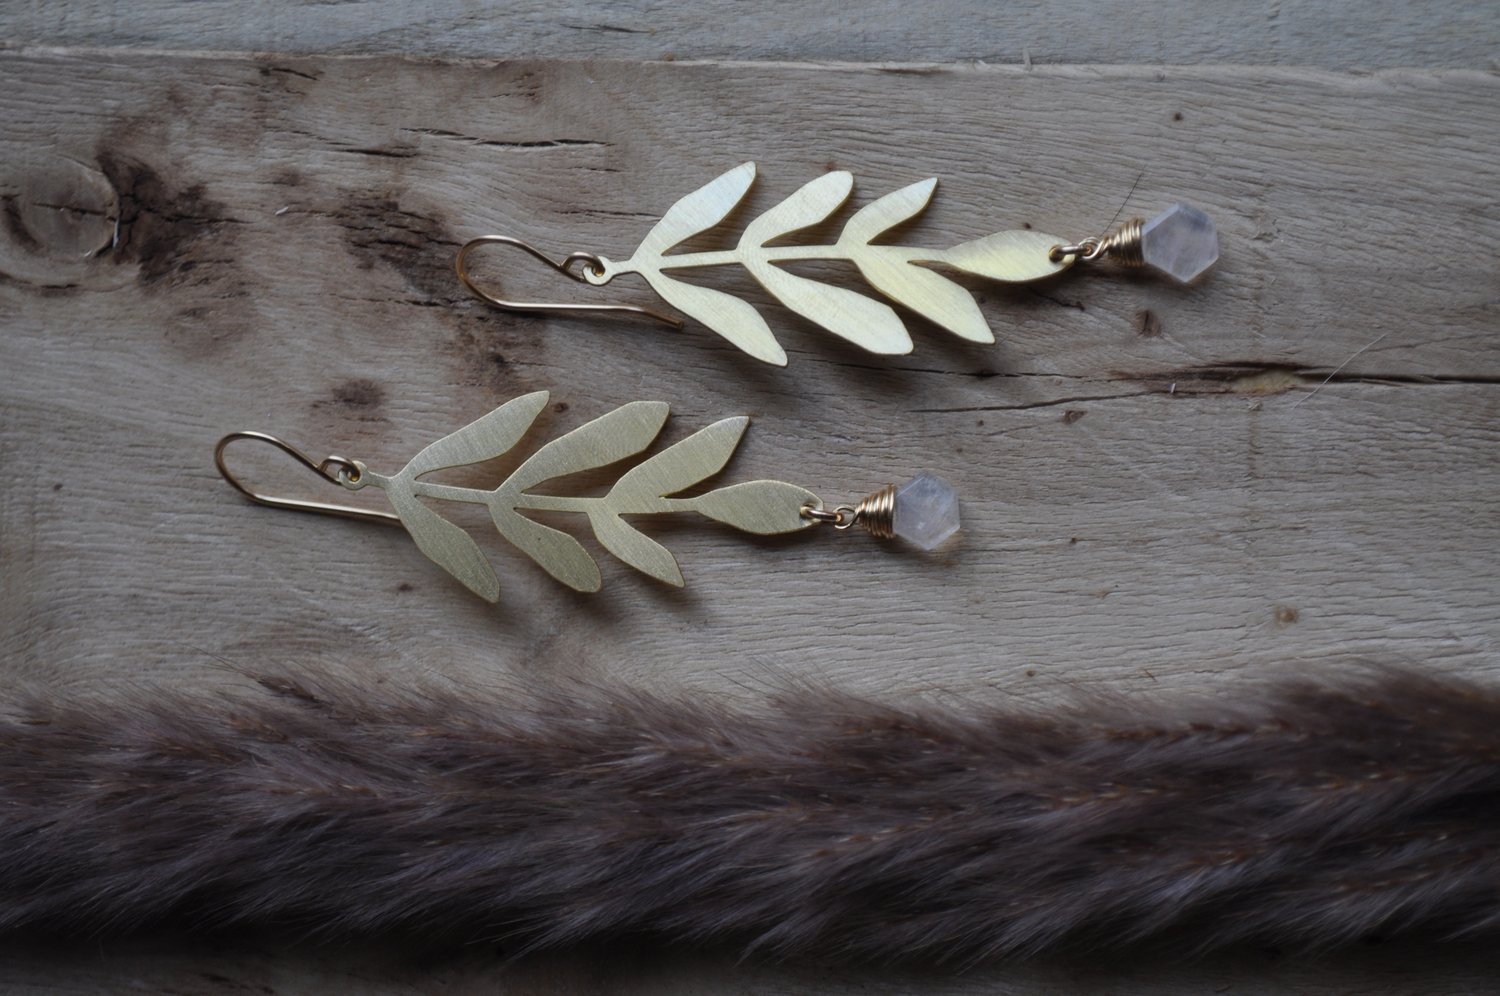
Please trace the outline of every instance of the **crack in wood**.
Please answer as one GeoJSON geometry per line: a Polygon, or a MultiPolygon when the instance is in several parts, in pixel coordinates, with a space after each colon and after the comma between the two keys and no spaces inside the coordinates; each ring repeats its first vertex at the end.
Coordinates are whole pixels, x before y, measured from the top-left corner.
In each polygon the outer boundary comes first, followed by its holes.
{"type": "Polygon", "coordinates": [[[425,128],[402,128],[404,132],[448,139],[485,147],[528,149],[567,148],[611,148],[613,143],[597,140],[568,138],[544,139],[521,141],[487,139],[445,129],[425,128]]]}
{"type": "Polygon", "coordinates": [[[368,147],[366,148],[351,148],[335,150],[344,153],[378,157],[404,159],[414,158],[420,155],[417,149],[409,147],[388,148],[368,147]]]}
{"type": "MultiPolygon", "coordinates": [[[[1042,401],[1008,404],[908,409],[912,414],[952,414],[1034,410],[1078,403],[1117,400],[1145,396],[1155,392],[1147,391],[1137,391],[1108,394],[1070,396],[1042,401]]],[[[1067,421],[1075,422],[1083,416],[1075,416],[1067,421]]]]}
{"type": "Polygon", "coordinates": [[[603,24],[579,24],[565,23],[560,26],[572,30],[627,34],[655,34],[654,29],[634,28],[619,25],[603,24]]]}

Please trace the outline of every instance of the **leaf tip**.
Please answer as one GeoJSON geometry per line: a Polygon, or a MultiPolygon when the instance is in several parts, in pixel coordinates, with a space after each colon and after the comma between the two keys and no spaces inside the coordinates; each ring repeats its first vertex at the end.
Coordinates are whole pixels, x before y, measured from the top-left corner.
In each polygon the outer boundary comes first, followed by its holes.
{"type": "Polygon", "coordinates": [[[768,343],[755,343],[753,349],[741,344],[737,344],[756,359],[771,365],[784,368],[788,366],[788,357],[783,347],[773,339],[768,343]]]}
{"type": "Polygon", "coordinates": [[[641,400],[629,403],[624,407],[637,411],[648,414],[660,424],[670,415],[670,403],[656,400],[641,400]]]}
{"type": "MultiPolygon", "coordinates": [[[[649,414],[649,421],[653,438],[660,432],[670,414],[670,404],[662,401],[648,401],[640,403],[645,406],[642,410],[649,414]]],[[[648,441],[645,445],[650,445],[648,441]]]]}

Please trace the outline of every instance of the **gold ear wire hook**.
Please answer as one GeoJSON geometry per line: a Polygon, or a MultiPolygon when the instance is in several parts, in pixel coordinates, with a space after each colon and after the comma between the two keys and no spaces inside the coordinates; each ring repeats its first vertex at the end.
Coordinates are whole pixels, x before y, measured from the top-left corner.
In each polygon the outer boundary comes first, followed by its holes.
{"type": "Polygon", "coordinates": [[[365,521],[400,522],[399,517],[394,514],[348,506],[265,495],[252,490],[241,482],[227,467],[224,455],[229,443],[242,439],[266,442],[294,458],[300,463],[331,483],[342,485],[344,479],[357,482],[361,474],[359,465],[342,457],[331,455],[319,462],[283,440],[270,434],[252,431],[237,431],[224,436],[217,443],[214,454],[216,468],[227,482],[253,502],[272,507],[320,513],[365,521]]]}
{"type": "Polygon", "coordinates": [[[678,329],[683,327],[684,321],[642,306],[610,304],[519,302],[506,300],[479,287],[468,271],[466,264],[471,252],[484,245],[497,244],[517,247],[574,281],[585,282],[583,277],[571,269],[575,263],[584,263],[596,277],[605,273],[604,261],[595,254],[587,252],[574,252],[559,262],[554,260],[535,247],[518,239],[506,236],[490,235],[472,239],[459,250],[454,261],[455,271],[460,282],[474,295],[503,310],[522,313],[579,312],[627,313],[645,316],[678,329]]]}

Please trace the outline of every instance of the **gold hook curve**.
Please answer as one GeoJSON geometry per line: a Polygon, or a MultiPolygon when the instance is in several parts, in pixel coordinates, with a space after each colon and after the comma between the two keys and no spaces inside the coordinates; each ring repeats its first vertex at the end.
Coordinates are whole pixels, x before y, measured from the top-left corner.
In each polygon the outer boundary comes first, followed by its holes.
{"type": "Polygon", "coordinates": [[[266,433],[251,431],[236,431],[223,436],[217,443],[214,453],[215,466],[226,481],[253,502],[272,507],[320,513],[365,521],[400,522],[398,515],[389,513],[321,502],[276,497],[253,491],[239,480],[227,467],[224,454],[229,444],[237,440],[254,440],[268,443],[292,457],[330,483],[341,484],[340,474],[352,474],[351,480],[357,480],[361,469],[354,462],[332,454],[319,462],[280,438],[266,433]]]}
{"type": "Polygon", "coordinates": [[[458,279],[472,294],[505,311],[541,313],[564,312],[627,313],[645,316],[678,329],[683,328],[684,320],[641,306],[611,304],[519,302],[504,299],[479,287],[468,271],[466,264],[471,253],[480,246],[496,244],[517,247],[560,273],[577,282],[584,282],[584,278],[571,270],[574,263],[584,263],[597,277],[605,273],[604,261],[596,254],[581,251],[572,253],[561,261],[554,260],[534,246],[513,237],[497,235],[476,237],[466,243],[455,256],[454,265],[458,279]]]}

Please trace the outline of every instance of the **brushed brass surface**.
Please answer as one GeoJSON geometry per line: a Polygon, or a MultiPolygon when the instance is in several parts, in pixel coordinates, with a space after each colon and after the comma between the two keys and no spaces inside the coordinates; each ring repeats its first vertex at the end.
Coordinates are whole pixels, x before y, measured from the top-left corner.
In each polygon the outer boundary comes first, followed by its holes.
{"type": "Polygon", "coordinates": [[[838,335],[876,354],[908,354],[914,346],[903,320],[888,303],[792,273],[778,264],[816,260],[852,261],[868,284],[884,296],[966,340],[994,343],[994,334],[969,291],[927,265],[936,264],[999,281],[1026,282],[1056,274],[1074,263],[1073,255],[1052,259],[1052,249],[1066,240],[1031,230],[1002,232],[945,250],[877,244],[873,240],[924,211],[938,183],[931,177],[888,194],[856,211],[834,243],[825,245],[771,245],[785,237],[828,219],[846,202],[853,188],[853,174],[839,169],[817,177],[748,224],[733,250],[669,254],[681,242],[721,223],[747,194],[755,178],[755,164],[747,161],[673,204],[627,261],[617,262],[601,256],[581,273],[583,280],[599,286],[622,274],[637,273],[669,304],[700,322],[752,356],[772,364],[786,365],[786,354],[762,316],[748,303],[725,292],[681,281],[666,271],[739,264],[786,307],[838,335]]]}
{"type": "Polygon", "coordinates": [[[729,486],[692,497],[670,497],[718,473],[735,450],[750,420],[746,415],[719,420],[624,472],[604,497],[577,497],[537,494],[529,490],[558,477],[613,464],[645,450],[658,435],[670,411],[665,402],[641,401],[626,404],[542,446],[494,489],[486,490],[433,483],[420,478],[441,469],[484,462],[512,450],[548,402],[548,391],[526,394],[421,450],[398,474],[383,476],[356,459],[340,466],[335,479],[351,491],[373,485],[386,493],[399,520],[424,554],[488,602],[499,600],[499,578],[470,535],[418,499],[472,503],[486,506],[498,532],[555,578],[578,591],[597,591],[603,581],[596,561],[574,536],[520,514],[522,510],[582,513],[586,515],[596,538],[606,550],[641,572],[679,587],[685,582],[673,554],[621,517],[693,511],[746,532],[769,534],[797,531],[814,524],[801,510],[823,507],[812,491],[786,482],[763,480],[729,486]]]}

